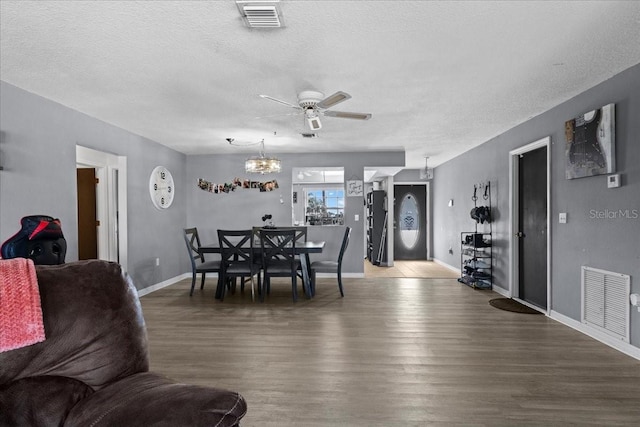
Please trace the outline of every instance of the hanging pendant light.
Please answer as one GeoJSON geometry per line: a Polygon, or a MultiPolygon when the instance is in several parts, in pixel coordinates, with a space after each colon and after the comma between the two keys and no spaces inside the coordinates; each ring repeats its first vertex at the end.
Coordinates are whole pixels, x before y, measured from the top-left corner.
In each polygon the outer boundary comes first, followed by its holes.
{"type": "Polygon", "coordinates": [[[428,168],[428,159],[430,158],[425,156],[425,165],[423,169],[420,169],[420,179],[424,179],[428,180],[433,179],[433,169],[428,168]]]}
{"type": "Polygon", "coordinates": [[[279,173],[281,170],[281,162],[278,158],[274,157],[266,157],[264,150],[264,139],[262,139],[260,143],[261,148],[258,156],[251,157],[245,161],[245,171],[248,173],[257,173],[261,174],[274,173],[279,173]]]}

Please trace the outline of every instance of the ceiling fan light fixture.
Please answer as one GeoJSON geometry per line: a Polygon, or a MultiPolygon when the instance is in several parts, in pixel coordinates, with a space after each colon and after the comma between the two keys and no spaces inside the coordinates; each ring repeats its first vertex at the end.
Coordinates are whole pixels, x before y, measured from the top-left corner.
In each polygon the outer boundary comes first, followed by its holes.
{"type": "Polygon", "coordinates": [[[345,92],[339,91],[330,96],[325,98],[323,93],[313,90],[306,90],[298,93],[298,105],[296,105],[265,95],[260,95],[262,98],[288,106],[298,110],[300,114],[304,114],[304,117],[310,130],[314,131],[322,128],[322,124],[318,116],[321,115],[331,117],[344,118],[358,120],[368,120],[373,116],[369,113],[363,113],[336,111],[326,109],[336,104],[351,98],[351,95],[345,92]]]}
{"type": "Polygon", "coordinates": [[[322,128],[322,125],[318,117],[316,116],[312,118],[307,118],[307,122],[310,129],[316,131],[314,130],[318,130],[322,128]]]}
{"type": "Polygon", "coordinates": [[[308,125],[311,130],[317,130],[321,129],[322,125],[320,121],[318,116],[318,112],[313,108],[308,108],[306,109],[305,110],[305,117],[307,121],[308,125]]]}
{"type": "Polygon", "coordinates": [[[279,8],[278,4],[279,0],[260,1],[260,0],[245,1],[237,0],[236,4],[244,21],[246,26],[253,28],[278,28],[283,26],[283,21],[281,20],[279,8]]]}

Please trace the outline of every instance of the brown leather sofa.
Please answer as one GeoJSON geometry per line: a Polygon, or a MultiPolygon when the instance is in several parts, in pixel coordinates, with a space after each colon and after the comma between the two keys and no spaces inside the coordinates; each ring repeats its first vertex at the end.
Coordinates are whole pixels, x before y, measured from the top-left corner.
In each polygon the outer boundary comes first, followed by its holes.
{"type": "Polygon", "coordinates": [[[210,387],[180,384],[150,371],[145,323],[135,288],[116,263],[93,260],[53,266],[36,266],[46,337],[45,341],[26,347],[0,353],[0,426],[237,426],[247,410],[245,399],[236,392],[210,387]]]}

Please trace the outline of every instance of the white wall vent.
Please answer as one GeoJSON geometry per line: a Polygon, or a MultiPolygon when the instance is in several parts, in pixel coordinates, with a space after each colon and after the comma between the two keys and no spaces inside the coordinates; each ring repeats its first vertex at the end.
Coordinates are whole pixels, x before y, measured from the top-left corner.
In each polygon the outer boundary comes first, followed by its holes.
{"type": "Polygon", "coordinates": [[[607,334],[620,339],[628,343],[629,339],[630,312],[629,308],[630,276],[618,273],[582,266],[581,277],[582,301],[582,310],[581,321],[585,324],[607,334]]]}
{"type": "Polygon", "coordinates": [[[253,28],[275,28],[282,27],[283,23],[281,19],[277,0],[263,1],[255,0],[253,1],[236,1],[237,6],[246,25],[253,28]]]}

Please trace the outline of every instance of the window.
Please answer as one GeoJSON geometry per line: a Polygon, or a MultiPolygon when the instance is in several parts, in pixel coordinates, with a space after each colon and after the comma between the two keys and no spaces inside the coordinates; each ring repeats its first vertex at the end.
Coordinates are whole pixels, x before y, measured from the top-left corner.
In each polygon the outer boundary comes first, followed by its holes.
{"type": "Polygon", "coordinates": [[[314,167],[292,167],[292,225],[344,225],[345,190],[344,183],[344,167],[314,167]]]}
{"type": "Polygon", "coordinates": [[[306,190],[305,210],[305,223],[312,225],[344,225],[344,188],[335,188],[321,187],[323,188],[309,189],[306,190]]]}

